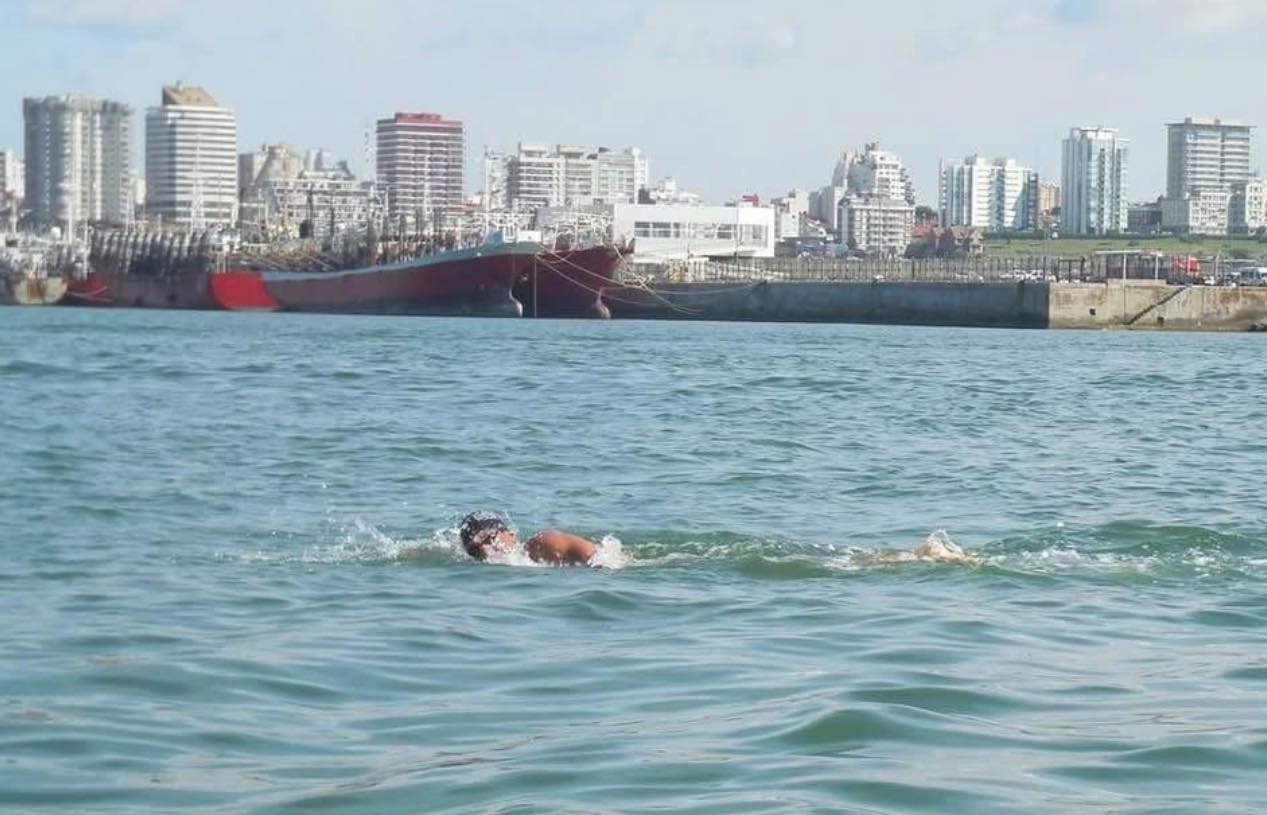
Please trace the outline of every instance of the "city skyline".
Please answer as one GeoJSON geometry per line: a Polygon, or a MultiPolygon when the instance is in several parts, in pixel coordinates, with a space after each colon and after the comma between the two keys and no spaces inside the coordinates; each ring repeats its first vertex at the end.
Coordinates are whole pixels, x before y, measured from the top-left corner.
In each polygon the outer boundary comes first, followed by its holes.
{"type": "Polygon", "coordinates": [[[919,203],[936,207],[938,162],[975,153],[1010,156],[1051,181],[1060,177],[1061,140],[1072,126],[1115,127],[1131,144],[1129,199],[1152,200],[1165,191],[1166,123],[1190,116],[1217,116],[1257,125],[1267,120],[1267,103],[1220,77],[1249,74],[1256,63],[1255,43],[1267,30],[1267,8],[1243,0],[1146,2],[1142,0],[1057,0],[1019,4],[981,0],[969,11],[904,0],[879,8],[813,3],[772,15],[760,4],[625,2],[594,9],[576,2],[547,2],[532,19],[480,2],[463,9],[392,2],[280,2],[261,8],[234,1],[208,7],[176,0],[27,0],[0,10],[0,26],[21,33],[0,58],[0,146],[21,150],[21,98],[73,92],[126,102],[141,111],[156,104],[161,86],[180,80],[205,87],[238,115],[240,149],[277,141],[330,149],[360,170],[366,128],[398,111],[433,111],[467,123],[466,192],[479,189],[483,148],[509,149],[521,141],[641,148],[655,159],[655,177],[669,175],[716,202],[753,190],[766,197],[821,186],[841,149],[875,140],[902,156],[911,171],[919,203]],[[860,67],[872,82],[855,81],[860,67]]]}

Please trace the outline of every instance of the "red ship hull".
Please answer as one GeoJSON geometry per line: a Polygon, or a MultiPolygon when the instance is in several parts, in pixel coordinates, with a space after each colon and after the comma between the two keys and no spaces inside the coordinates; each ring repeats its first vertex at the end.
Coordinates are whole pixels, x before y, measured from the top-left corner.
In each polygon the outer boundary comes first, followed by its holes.
{"type": "Polygon", "coordinates": [[[531,266],[540,246],[535,244],[520,243],[454,250],[396,262],[341,270],[269,271],[241,268],[218,272],[191,270],[169,275],[150,275],[100,271],[72,283],[67,293],[69,302],[98,306],[206,309],[473,316],[520,316],[523,309],[510,293],[514,282],[531,266]]]}
{"type": "Polygon", "coordinates": [[[307,312],[396,314],[451,316],[521,316],[522,308],[510,293],[515,280],[529,267],[538,248],[535,244],[505,244],[444,252],[393,263],[344,270],[320,271],[271,271],[233,270],[214,286],[222,307],[238,310],[245,308],[307,312]]]}
{"type": "Polygon", "coordinates": [[[554,251],[548,250],[538,253],[531,266],[516,282],[512,293],[522,303],[526,316],[550,318],[609,318],[611,313],[602,299],[602,291],[613,284],[614,274],[629,251],[607,246],[596,246],[583,249],[554,251]]]}
{"type": "Polygon", "coordinates": [[[211,294],[207,273],[202,271],[189,271],[169,276],[152,276],[105,272],[94,272],[83,278],[70,281],[65,302],[79,305],[154,308],[195,309],[215,309],[220,307],[211,294]]]}

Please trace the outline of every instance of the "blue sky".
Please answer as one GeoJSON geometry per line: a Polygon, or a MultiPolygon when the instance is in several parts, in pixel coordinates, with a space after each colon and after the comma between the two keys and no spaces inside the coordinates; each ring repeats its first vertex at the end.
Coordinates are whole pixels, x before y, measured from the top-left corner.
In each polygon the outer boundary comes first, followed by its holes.
{"type": "Polygon", "coordinates": [[[802,0],[796,3],[740,0],[541,0],[532,3],[413,0],[0,0],[0,144],[21,151],[21,98],[72,91],[122,100],[142,109],[157,102],[161,85],[179,80],[204,86],[238,114],[241,150],[265,141],[327,147],[359,164],[365,126],[396,110],[438,111],[467,122],[469,190],[479,187],[478,160],[484,145],[510,149],[518,140],[644,148],[654,176],[673,175],[685,186],[718,200],[751,190],[766,196],[826,184],[838,152],[874,139],[899,152],[911,168],[921,202],[933,202],[938,160],[975,152],[1012,156],[1051,177],[1059,173],[1060,140],[1073,124],[1115,125],[1132,142],[1130,193],[1136,199],[1155,197],[1164,187],[1164,123],[1189,115],[1218,116],[1266,126],[1267,3],[1262,0],[902,0],[802,0]]]}

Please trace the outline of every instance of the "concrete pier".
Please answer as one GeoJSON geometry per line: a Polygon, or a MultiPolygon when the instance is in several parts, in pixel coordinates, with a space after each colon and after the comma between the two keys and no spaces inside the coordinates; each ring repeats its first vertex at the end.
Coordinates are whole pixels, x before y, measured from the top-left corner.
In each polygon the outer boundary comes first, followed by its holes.
{"type": "Polygon", "coordinates": [[[994,282],[860,281],[824,282],[759,281],[744,283],[660,283],[650,288],[628,286],[605,289],[603,299],[615,318],[793,322],[829,322],[982,327],[1243,331],[1267,325],[1267,287],[1182,286],[1143,280],[1112,280],[1098,283],[1025,281],[994,282]]]}

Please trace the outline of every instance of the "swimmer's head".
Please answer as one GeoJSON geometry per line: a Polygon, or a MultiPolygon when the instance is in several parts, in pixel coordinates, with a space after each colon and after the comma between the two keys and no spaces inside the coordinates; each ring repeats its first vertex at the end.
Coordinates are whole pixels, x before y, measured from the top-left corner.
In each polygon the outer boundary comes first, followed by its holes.
{"type": "Polygon", "coordinates": [[[517,534],[504,516],[495,513],[477,512],[466,516],[462,521],[459,528],[462,545],[466,552],[472,557],[479,560],[486,560],[492,555],[511,551],[518,543],[517,534]]]}

